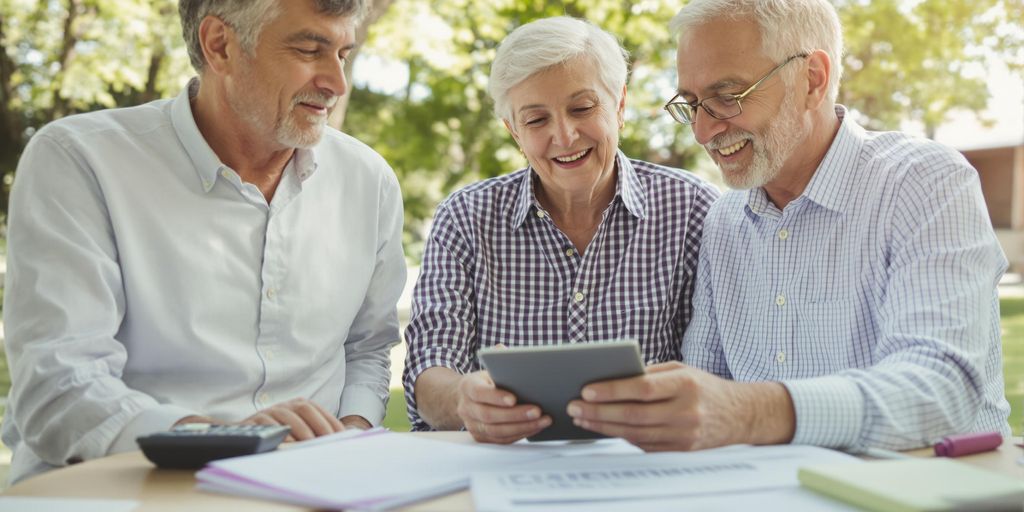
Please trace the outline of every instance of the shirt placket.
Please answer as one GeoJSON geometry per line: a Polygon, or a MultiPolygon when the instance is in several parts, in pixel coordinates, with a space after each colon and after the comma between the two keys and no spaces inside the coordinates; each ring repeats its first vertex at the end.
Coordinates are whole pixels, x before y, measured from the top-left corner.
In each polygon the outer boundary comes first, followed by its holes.
{"type": "Polygon", "coordinates": [[[609,227],[610,220],[609,216],[610,208],[605,210],[602,221],[582,258],[578,257],[578,270],[574,276],[572,288],[573,292],[568,305],[568,342],[573,343],[588,342],[588,334],[591,324],[590,319],[598,311],[597,304],[599,300],[597,293],[600,288],[600,274],[601,268],[595,268],[600,263],[600,256],[609,227]]]}
{"type": "Polygon", "coordinates": [[[255,350],[262,364],[264,375],[263,381],[254,394],[254,404],[257,409],[263,409],[291,397],[281,396],[285,391],[282,386],[285,379],[281,374],[279,361],[287,349],[284,345],[288,308],[283,303],[283,291],[285,291],[288,265],[285,259],[288,235],[285,211],[287,206],[299,192],[294,173],[290,172],[293,164],[289,164],[274,196],[272,203],[267,206],[267,227],[264,241],[263,262],[261,269],[261,292],[259,326],[255,350]]]}

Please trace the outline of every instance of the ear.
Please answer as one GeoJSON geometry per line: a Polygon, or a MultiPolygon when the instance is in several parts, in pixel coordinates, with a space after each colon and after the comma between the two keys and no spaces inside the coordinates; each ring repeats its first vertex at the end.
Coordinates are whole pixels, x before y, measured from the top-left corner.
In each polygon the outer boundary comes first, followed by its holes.
{"type": "Polygon", "coordinates": [[[625,85],[624,85],[621,91],[619,103],[617,109],[617,115],[618,127],[621,131],[624,125],[624,114],[626,103],[626,93],[627,89],[625,85]]]}
{"type": "Polygon", "coordinates": [[[513,128],[509,121],[505,119],[501,119],[506,129],[516,142],[521,148],[521,146],[517,132],[513,128]]]}
{"type": "Polygon", "coordinates": [[[824,102],[828,100],[828,84],[831,73],[831,62],[827,53],[822,50],[816,50],[807,57],[807,73],[808,85],[806,101],[806,108],[810,110],[816,110],[824,102]]]}
{"type": "Polygon", "coordinates": [[[214,16],[207,16],[202,21],[199,28],[199,40],[206,62],[208,69],[221,75],[228,70],[233,52],[228,50],[235,39],[234,30],[220,19],[214,16]]]}

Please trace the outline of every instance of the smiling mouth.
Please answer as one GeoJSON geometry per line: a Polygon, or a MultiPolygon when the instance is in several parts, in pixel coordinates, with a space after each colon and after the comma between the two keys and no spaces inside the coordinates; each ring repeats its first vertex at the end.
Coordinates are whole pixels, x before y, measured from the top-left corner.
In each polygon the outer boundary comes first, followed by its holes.
{"type": "Polygon", "coordinates": [[[322,113],[326,113],[328,109],[327,106],[308,103],[303,102],[299,104],[305,107],[322,113]]]}
{"type": "Polygon", "coordinates": [[[729,156],[737,152],[745,147],[750,140],[744,139],[730,146],[719,148],[716,150],[720,155],[725,156],[729,156]]]}
{"type": "Polygon", "coordinates": [[[559,163],[571,163],[583,158],[589,154],[592,148],[588,148],[573,154],[562,156],[552,158],[559,163]]]}

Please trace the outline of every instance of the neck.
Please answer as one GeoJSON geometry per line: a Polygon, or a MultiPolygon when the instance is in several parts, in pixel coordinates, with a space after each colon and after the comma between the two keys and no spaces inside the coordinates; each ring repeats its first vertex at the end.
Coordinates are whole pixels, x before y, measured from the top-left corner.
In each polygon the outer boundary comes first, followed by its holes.
{"type": "Polygon", "coordinates": [[[268,144],[267,141],[273,138],[269,135],[255,133],[250,123],[240,118],[227,101],[227,95],[223,85],[213,81],[201,80],[198,93],[191,100],[192,111],[198,128],[203,137],[221,161],[238,173],[243,181],[254,184],[262,191],[269,202],[283,173],[284,168],[294,153],[294,148],[286,147],[278,143],[268,144]]]}
{"type": "Polygon", "coordinates": [[[798,142],[776,178],[762,187],[770,201],[780,210],[802,194],[828,151],[838,131],[840,123],[833,107],[810,113],[806,126],[806,137],[798,142]]]}
{"type": "Polygon", "coordinates": [[[600,222],[604,211],[614,196],[616,188],[616,173],[612,172],[598,180],[589,187],[584,189],[572,189],[560,186],[556,183],[543,183],[538,179],[536,189],[536,195],[538,200],[545,209],[549,211],[558,226],[564,229],[582,229],[597,226],[600,222]]]}

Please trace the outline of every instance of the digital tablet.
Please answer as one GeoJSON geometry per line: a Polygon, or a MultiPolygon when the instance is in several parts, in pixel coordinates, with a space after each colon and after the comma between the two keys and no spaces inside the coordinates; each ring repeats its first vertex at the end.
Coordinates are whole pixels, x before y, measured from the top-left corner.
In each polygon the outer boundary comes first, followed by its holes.
{"type": "Polygon", "coordinates": [[[515,394],[519,404],[534,404],[553,419],[551,426],[527,439],[534,441],[606,438],[599,433],[582,429],[574,425],[566,410],[569,401],[579,398],[583,387],[592,382],[638,376],[645,372],[636,340],[623,340],[580,344],[509,348],[485,348],[478,352],[480,360],[497,386],[515,394]]]}

